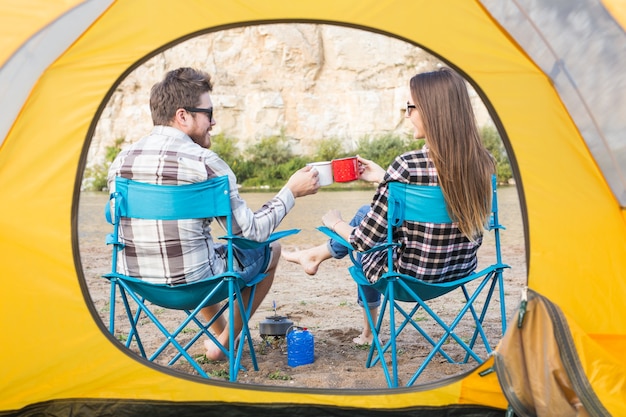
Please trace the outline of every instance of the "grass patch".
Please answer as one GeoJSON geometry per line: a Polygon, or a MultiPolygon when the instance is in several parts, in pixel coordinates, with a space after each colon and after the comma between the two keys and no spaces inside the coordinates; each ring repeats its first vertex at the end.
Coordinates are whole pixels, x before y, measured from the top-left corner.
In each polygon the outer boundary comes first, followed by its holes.
{"type": "Polygon", "coordinates": [[[353,345],[353,349],[363,351],[369,350],[371,345],[368,343],[364,344],[355,344],[353,345]]]}
{"type": "Polygon", "coordinates": [[[282,380],[286,381],[287,380],[291,380],[292,378],[291,376],[279,370],[278,370],[268,374],[268,379],[273,380],[282,380]]]}
{"type": "Polygon", "coordinates": [[[228,371],[224,370],[213,370],[215,371],[208,372],[207,375],[214,378],[221,378],[227,380],[229,379],[229,375],[228,371]]]}
{"type": "Polygon", "coordinates": [[[179,333],[184,334],[190,333],[188,334],[193,334],[197,333],[198,330],[193,328],[186,327],[179,333]]]}

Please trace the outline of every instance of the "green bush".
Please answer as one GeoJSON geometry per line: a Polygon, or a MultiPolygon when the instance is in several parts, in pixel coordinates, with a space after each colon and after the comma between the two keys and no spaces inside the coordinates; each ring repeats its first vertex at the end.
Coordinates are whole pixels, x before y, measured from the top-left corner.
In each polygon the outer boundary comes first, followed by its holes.
{"type": "Polygon", "coordinates": [[[237,146],[237,139],[233,138],[228,138],[221,134],[216,135],[211,137],[211,149],[223,159],[231,167],[235,164],[240,160],[240,153],[237,146]]]}
{"type": "Polygon", "coordinates": [[[303,157],[294,156],[291,150],[287,139],[282,135],[262,139],[261,141],[253,145],[243,153],[246,157],[237,164],[231,165],[237,177],[240,184],[246,187],[259,187],[264,186],[272,188],[281,187],[296,169],[303,167],[306,163],[303,157]]]}
{"type": "Polygon", "coordinates": [[[287,162],[293,157],[293,155],[286,138],[281,135],[261,139],[261,141],[255,144],[248,150],[245,151],[248,156],[247,159],[263,167],[269,166],[273,166],[287,162]]]}
{"type": "Polygon", "coordinates": [[[323,139],[316,143],[316,149],[312,159],[314,161],[329,161],[333,159],[338,159],[344,157],[349,156],[343,148],[342,141],[336,138],[331,138],[327,139],[323,139]]]}
{"type": "Polygon", "coordinates": [[[486,125],[481,128],[480,133],[483,143],[489,151],[496,161],[496,174],[498,183],[506,183],[513,177],[510,162],[501,138],[497,130],[494,126],[486,125]]]}
{"type": "Polygon", "coordinates": [[[397,156],[414,149],[419,149],[425,144],[423,140],[415,141],[412,137],[406,136],[403,137],[392,134],[386,134],[375,137],[368,136],[361,138],[358,142],[356,153],[364,158],[372,160],[385,169],[390,165],[397,156]]]}
{"type": "Polygon", "coordinates": [[[125,139],[123,138],[119,138],[115,140],[113,147],[108,145],[105,149],[105,158],[103,163],[95,165],[93,167],[85,169],[83,184],[83,189],[87,191],[102,191],[108,188],[107,180],[108,170],[111,164],[120,151],[125,139]]]}
{"type": "MultiPolygon", "coordinates": [[[[226,137],[221,134],[213,137],[211,149],[219,155],[230,166],[237,177],[238,182],[244,187],[255,188],[263,187],[273,189],[282,187],[293,173],[311,161],[330,160],[356,154],[374,161],[385,169],[391,164],[395,157],[408,151],[421,148],[425,140],[414,141],[413,137],[390,134],[363,137],[358,141],[356,150],[346,152],[340,139],[333,138],[318,140],[314,155],[293,155],[287,140],[283,134],[265,138],[243,150],[239,150],[236,139],[226,137]]],[[[492,126],[484,126],[480,133],[484,144],[496,160],[498,182],[505,183],[513,176],[507,154],[497,130],[492,126]]],[[[106,155],[103,163],[85,170],[83,189],[90,191],[101,191],[107,188],[107,173],[110,165],[121,149],[125,138],[118,138],[113,145],[106,148],[106,155]]]]}

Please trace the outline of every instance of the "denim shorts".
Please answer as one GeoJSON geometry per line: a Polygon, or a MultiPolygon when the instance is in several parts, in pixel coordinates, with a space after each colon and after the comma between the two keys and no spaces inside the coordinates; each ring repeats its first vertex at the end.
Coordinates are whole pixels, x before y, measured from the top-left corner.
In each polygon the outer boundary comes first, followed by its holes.
{"type": "MultiPolygon", "coordinates": [[[[361,286],[368,308],[371,309],[379,307],[381,303],[381,294],[375,288],[367,286],[361,286]]],[[[327,247],[332,257],[336,259],[341,259],[348,255],[349,249],[344,246],[340,243],[331,239],[327,243],[327,247]]],[[[370,210],[370,205],[363,205],[357,212],[348,224],[354,227],[358,226],[363,220],[370,210]]],[[[359,306],[363,307],[364,305],[360,291],[357,291],[357,302],[359,306]]],[[[356,265],[360,267],[361,258],[361,254],[357,252],[356,260],[360,264],[356,265]]]]}
{"type": "Polygon", "coordinates": [[[233,246],[234,252],[233,254],[235,259],[234,266],[235,271],[239,272],[243,280],[247,283],[251,281],[260,274],[267,271],[269,264],[272,252],[269,245],[265,245],[258,248],[252,249],[243,249],[233,246]]]}

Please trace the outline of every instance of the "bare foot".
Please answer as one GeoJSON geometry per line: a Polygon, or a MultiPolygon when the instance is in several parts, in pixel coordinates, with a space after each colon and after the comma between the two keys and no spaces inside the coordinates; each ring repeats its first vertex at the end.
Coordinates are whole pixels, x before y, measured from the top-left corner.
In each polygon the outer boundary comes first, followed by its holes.
{"type": "Polygon", "coordinates": [[[311,248],[293,252],[282,250],[281,256],[287,261],[301,265],[305,273],[309,275],[315,275],[317,272],[320,264],[322,260],[320,260],[315,249],[317,248],[311,248]]]}
{"type": "Polygon", "coordinates": [[[357,345],[369,345],[372,343],[373,339],[373,335],[370,334],[369,336],[363,335],[365,334],[360,334],[360,335],[354,338],[353,337],[353,342],[357,345]]]}
{"type": "Polygon", "coordinates": [[[204,345],[207,350],[205,354],[207,358],[212,361],[222,361],[226,360],[226,356],[222,350],[210,339],[204,340],[204,345]]]}

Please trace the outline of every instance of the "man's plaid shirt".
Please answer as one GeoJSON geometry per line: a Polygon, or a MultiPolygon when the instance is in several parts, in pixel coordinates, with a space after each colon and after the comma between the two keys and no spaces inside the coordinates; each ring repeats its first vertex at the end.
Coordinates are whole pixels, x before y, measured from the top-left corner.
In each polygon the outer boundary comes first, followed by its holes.
{"type": "MultiPolygon", "coordinates": [[[[121,152],[116,158],[109,169],[108,181],[110,193],[114,191],[114,178],[120,176],[146,183],[176,185],[199,182],[226,174],[229,178],[231,206],[233,214],[233,232],[252,240],[265,241],[295,204],[294,196],[289,189],[284,188],[260,209],[254,213],[239,196],[235,175],[229,166],[212,151],[201,147],[180,130],[166,126],[155,126],[150,134],[121,152]]],[[[211,232],[212,219],[195,219],[179,221],[159,221],[140,219],[123,219],[120,237],[126,245],[119,258],[120,271],[131,276],[136,276],[151,282],[177,284],[203,279],[224,272],[226,263],[223,245],[214,242],[211,232]]],[[[223,229],[224,219],[217,218],[223,229]]]]}

